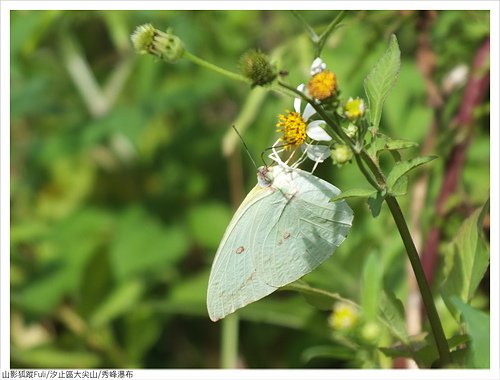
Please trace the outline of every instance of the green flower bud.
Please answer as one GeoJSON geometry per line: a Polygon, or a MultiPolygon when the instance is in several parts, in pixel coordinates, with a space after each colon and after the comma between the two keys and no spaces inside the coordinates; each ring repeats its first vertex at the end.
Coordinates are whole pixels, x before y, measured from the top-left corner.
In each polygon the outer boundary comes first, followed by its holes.
{"type": "Polygon", "coordinates": [[[245,52],[240,59],[240,67],[243,75],[252,81],[252,87],[258,85],[262,86],[272,82],[277,76],[277,69],[270,63],[268,58],[265,54],[258,50],[250,50],[245,52]]]}
{"type": "Polygon", "coordinates": [[[375,322],[369,322],[365,324],[361,330],[361,336],[366,342],[371,343],[375,343],[380,339],[381,333],[382,332],[380,326],[375,322]]]}
{"type": "Polygon", "coordinates": [[[355,125],[351,123],[350,123],[347,128],[344,129],[347,136],[351,138],[354,138],[356,135],[358,131],[358,127],[355,125]]]}
{"type": "Polygon", "coordinates": [[[338,145],[331,151],[331,155],[333,163],[340,166],[348,162],[352,159],[353,155],[353,153],[350,148],[346,145],[338,145]]]}
{"type": "Polygon", "coordinates": [[[185,50],[182,42],[179,37],[173,34],[170,29],[165,32],[156,29],[150,24],[143,24],[145,25],[138,26],[131,36],[132,42],[136,51],[141,54],[151,54],[170,63],[176,63],[183,55],[185,50]]]}

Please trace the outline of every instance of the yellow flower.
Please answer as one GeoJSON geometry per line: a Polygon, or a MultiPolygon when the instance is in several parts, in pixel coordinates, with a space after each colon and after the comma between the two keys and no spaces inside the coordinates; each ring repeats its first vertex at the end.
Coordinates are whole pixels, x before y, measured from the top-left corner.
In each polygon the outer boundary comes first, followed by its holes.
{"type": "Polygon", "coordinates": [[[285,148],[287,150],[294,146],[298,146],[304,143],[306,139],[306,122],[302,116],[299,112],[294,112],[288,111],[287,115],[279,115],[279,122],[276,124],[278,133],[283,133],[283,135],[280,140],[286,143],[285,148]]]}
{"type": "Polygon", "coordinates": [[[350,304],[346,302],[338,302],[334,307],[332,312],[329,317],[328,322],[331,327],[336,330],[348,330],[352,328],[356,324],[358,320],[358,311],[350,304]]]}
{"type": "Polygon", "coordinates": [[[308,83],[308,91],[311,96],[315,99],[322,101],[327,99],[335,95],[337,88],[337,82],[335,74],[329,70],[326,69],[318,73],[313,76],[308,83]]]}
{"type": "MultiPolygon", "coordinates": [[[[301,98],[295,98],[294,103],[294,111],[289,111],[285,114],[279,115],[279,121],[276,125],[278,133],[282,133],[282,137],[273,145],[273,149],[279,144],[284,143],[284,149],[288,150],[291,148],[300,146],[305,156],[317,163],[323,162],[330,154],[330,150],[329,145],[317,144],[312,144],[315,142],[327,142],[332,140],[331,136],[324,130],[326,123],[322,120],[318,120],[308,121],[316,112],[314,108],[308,102],[301,113],[301,98]]],[[[279,162],[278,151],[273,151],[272,159],[279,162]]],[[[297,87],[297,91],[303,91],[305,86],[302,84],[297,87]]],[[[298,163],[302,162],[299,159],[298,163]]]]}
{"type": "Polygon", "coordinates": [[[344,107],[344,113],[346,117],[350,120],[355,120],[363,116],[363,115],[365,111],[365,107],[363,99],[358,98],[354,99],[351,97],[346,103],[344,107]]]}

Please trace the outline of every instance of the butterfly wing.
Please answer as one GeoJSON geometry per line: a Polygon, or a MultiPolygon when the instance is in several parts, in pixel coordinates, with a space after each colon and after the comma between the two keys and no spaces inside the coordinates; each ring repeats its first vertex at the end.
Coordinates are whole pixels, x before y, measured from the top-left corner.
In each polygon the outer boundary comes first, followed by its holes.
{"type": "MultiPolygon", "coordinates": [[[[260,225],[265,219],[269,204],[280,198],[273,187],[261,187],[257,184],[247,196],[236,212],[225,233],[214,258],[209,279],[207,294],[207,308],[211,320],[216,321],[250,303],[262,298],[275,291],[277,287],[270,286],[260,279],[257,273],[251,257],[254,247],[256,226],[260,225]]],[[[281,208],[286,204],[283,201],[281,208]]]]}
{"type": "Polygon", "coordinates": [[[323,263],[345,239],[351,227],[353,216],[352,211],[345,201],[331,203],[330,199],[339,194],[340,190],[329,183],[320,179],[309,173],[298,169],[293,169],[277,174],[273,184],[287,200],[286,206],[269,216],[269,226],[260,225],[256,227],[255,236],[259,236],[261,240],[256,241],[252,254],[257,272],[262,280],[271,286],[280,287],[297,280],[323,263]]]}

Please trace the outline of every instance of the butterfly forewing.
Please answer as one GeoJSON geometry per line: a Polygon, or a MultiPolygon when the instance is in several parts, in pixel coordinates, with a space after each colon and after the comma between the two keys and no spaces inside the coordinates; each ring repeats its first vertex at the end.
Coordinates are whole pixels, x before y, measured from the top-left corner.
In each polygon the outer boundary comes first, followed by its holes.
{"type": "Polygon", "coordinates": [[[208,285],[207,296],[207,306],[210,318],[215,321],[220,319],[240,308],[269,294],[278,289],[263,282],[257,275],[251,256],[253,248],[253,237],[252,228],[258,221],[262,220],[266,209],[264,199],[272,197],[274,192],[272,188],[263,188],[256,186],[247,196],[236,212],[224,235],[213,262],[208,285]]]}

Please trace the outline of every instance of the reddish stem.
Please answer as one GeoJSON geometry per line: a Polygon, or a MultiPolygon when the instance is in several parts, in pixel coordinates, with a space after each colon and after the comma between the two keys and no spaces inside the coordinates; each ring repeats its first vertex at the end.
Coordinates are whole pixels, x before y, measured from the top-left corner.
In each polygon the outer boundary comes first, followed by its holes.
{"type": "MultiPolygon", "coordinates": [[[[465,137],[451,149],[450,153],[446,160],[442,185],[436,203],[437,220],[443,218],[446,210],[445,206],[448,199],[456,190],[464,164],[468,147],[473,137],[474,125],[474,109],[484,100],[489,88],[489,65],[490,41],[488,37],[478,50],[475,56],[470,77],[466,86],[465,90],[457,116],[453,120],[452,127],[465,131],[465,137]]],[[[423,249],[421,259],[428,282],[432,282],[435,274],[436,265],[438,258],[438,248],[442,233],[438,225],[434,225],[430,230],[423,249]]]]}

